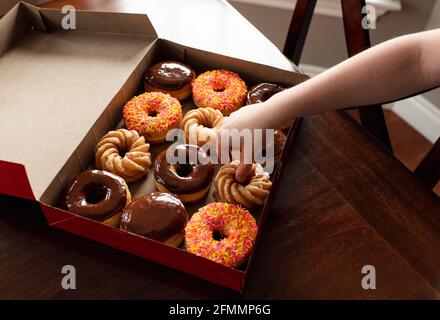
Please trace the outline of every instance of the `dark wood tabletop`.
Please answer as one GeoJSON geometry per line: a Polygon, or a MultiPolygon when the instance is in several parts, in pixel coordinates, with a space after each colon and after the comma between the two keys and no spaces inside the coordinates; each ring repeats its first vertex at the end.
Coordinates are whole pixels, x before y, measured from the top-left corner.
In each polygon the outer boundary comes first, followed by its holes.
{"type": "MultiPolygon", "coordinates": [[[[304,118],[288,159],[273,207],[268,217],[244,293],[239,294],[185,274],[67,233],[48,228],[36,203],[0,196],[0,298],[59,298],[63,299],[80,298],[180,299],[217,298],[350,299],[438,299],[440,295],[440,199],[430,190],[425,189],[403,165],[374,140],[353,120],[342,111],[304,118]],[[72,265],[76,267],[77,290],[64,290],[61,286],[63,265],[72,265]],[[364,275],[360,272],[365,265],[374,266],[377,278],[375,290],[364,290],[360,284],[364,275]]],[[[100,9],[95,5],[101,1],[67,1],[83,9],[100,9]]],[[[122,1],[105,1],[105,10],[120,10],[122,1]]],[[[49,5],[55,7],[67,2],[60,1],[49,5]]]]}

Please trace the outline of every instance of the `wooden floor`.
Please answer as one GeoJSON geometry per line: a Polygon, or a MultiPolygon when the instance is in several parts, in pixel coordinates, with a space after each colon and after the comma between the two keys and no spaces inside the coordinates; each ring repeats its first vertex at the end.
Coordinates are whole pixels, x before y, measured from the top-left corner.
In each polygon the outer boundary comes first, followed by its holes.
{"type": "MultiPolygon", "coordinates": [[[[413,171],[423,158],[431,147],[431,143],[397,115],[393,112],[389,110],[385,110],[385,116],[390,136],[394,154],[406,167],[413,171]]],[[[359,122],[358,111],[348,111],[349,114],[359,122]]],[[[435,193],[440,196],[440,182],[434,189],[435,193]]]]}

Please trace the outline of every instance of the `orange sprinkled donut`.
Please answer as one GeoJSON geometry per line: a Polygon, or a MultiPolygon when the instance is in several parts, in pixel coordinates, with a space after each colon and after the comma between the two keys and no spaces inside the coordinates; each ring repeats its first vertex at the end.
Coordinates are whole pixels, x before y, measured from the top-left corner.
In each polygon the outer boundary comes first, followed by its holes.
{"type": "Polygon", "coordinates": [[[199,209],[191,218],[185,229],[185,246],[188,251],[192,253],[206,258],[229,267],[236,267],[240,265],[250,253],[256,238],[258,228],[254,218],[245,208],[239,205],[225,203],[215,202],[207,205],[199,209]]]}
{"type": "Polygon", "coordinates": [[[214,70],[212,71],[208,71],[198,76],[193,83],[193,100],[197,107],[201,108],[210,107],[221,111],[225,116],[237,110],[243,105],[246,98],[247,88],[245,83],[236,73],[225,70],[214,70]]]}
{"type": "Polygon", "coordinates": [[[179,127],[182,117],[182,110],[179,101],[168,94],[157,92],[149,92],[133,97],[123,108],[123,115],[126,126],[129,130],[135,130],[145,137],[146,141],[153,143],[159,143],[165,141],[168,130],[179,127]]]}

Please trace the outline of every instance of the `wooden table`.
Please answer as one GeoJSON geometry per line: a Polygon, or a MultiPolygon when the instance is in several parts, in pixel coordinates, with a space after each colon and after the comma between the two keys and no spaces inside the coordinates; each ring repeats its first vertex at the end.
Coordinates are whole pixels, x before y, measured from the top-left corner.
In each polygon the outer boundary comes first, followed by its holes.
{"type": "MultiPolygon", "coordinates": [[[[273,208],[267,221],[245,292],[241,295],[190,276],[66,233],[48,228],[40,216],[35,204],[0,196],[0,298],[120,298],[143,299],[216,298],[271,298],[402,299],[423,298],[438,299],[440,295],[440,200],[432,191],[424,189],[407,169],[367,135],[363,129],[344,113],[330,113],[304,119],[287,164],[273,208]],[[64,291],[60,286],[62,265],[73,264],[77,271],[77,290],[64,291]],[[362,275],[361,270],[364,265],[374,265],[377,277],[377,290],[364,290],[361,286],[362,275]]],[[[293,68],[276,49],[225,1],[191,1],[199,5],[204,4],[203,15],[210,24],[187,33],[180,28],[188,18],[182,5],[168,7],[171,1],[148,1],[148,8],[142,8],[137,1],[78,0],[74,1],[57,1],[46,6],[59,7],[68,2],[80,9],[86,9],[148,12],[161,36],[195,46],[281,67],[293,68]],[[215,34],[227,40],[229,45],[224,47],[212,39],[215,34]],[[218,20],[227,21],[230,25],[220,31],[216,25],[218,20]],[[160,21],[165,12],[174,25],[171,29],[166,20],[160,21]]],[[[186,7],[190,11],[189,1],[185,1],[186,7]]],[[[190,19],[190,25],[197,23],[190,19]]]]}

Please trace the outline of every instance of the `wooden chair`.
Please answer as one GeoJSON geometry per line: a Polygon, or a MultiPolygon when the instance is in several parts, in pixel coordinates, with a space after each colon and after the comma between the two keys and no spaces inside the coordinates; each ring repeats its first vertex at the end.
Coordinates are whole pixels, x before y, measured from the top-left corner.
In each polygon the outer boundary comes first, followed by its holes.
{"type": "MultiPolygon", "coordinates": [[[[283,52],[285,56],[292,60],[295,64],[299,64],[307,35],[317,1],[318,0],[297,0],[295,9],[293,14],[283,52]]],[[[362,20],[364,16],[362,9],[365,5],[365,0],[341,0],[343,20],[346,44],[349,58],[367,49],[371,46],[369,34],[367,29],[362,28],[362,20]]],[[[391,144],[386,124],[382,106],[380,105],[375,105],[356,108],[359,112],[362,126],[368,131],[387,148],[392,152],[391,144]]],[[[427,187],[431,189],[440,181],[440,137],[418,166],[414,173],[419,180],[427,187]]]]}
{"type": "MultiPolygon", "coordinates": [[[[296,64],[299,64],[306,38],[312,18],[314,10],[316,6],[317,0],[297,0],[284,48],[283,53],[296,64]]],[[[362,9],[365,4],[365,0],[341,0],[345,35],[347,50],[350,57],[370,47],[370,39],[368,30],[362,28],[362,20],[363,18],[362,9]]],[[[375,105],[366,107],[358,108],[362,126],[384,145],[388,150],[392,151],[391,145],[382,107],[381,105],[375,105]]]]}
{"type": "Polygon", "coordinates": [[[433,146],[415,170],[414,173],[419,180],[428,188],[434,188],[440,180],[440,139],[439,137],[433,146]]]}

